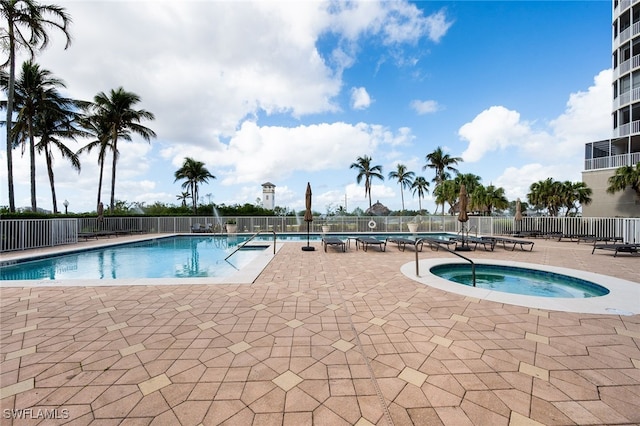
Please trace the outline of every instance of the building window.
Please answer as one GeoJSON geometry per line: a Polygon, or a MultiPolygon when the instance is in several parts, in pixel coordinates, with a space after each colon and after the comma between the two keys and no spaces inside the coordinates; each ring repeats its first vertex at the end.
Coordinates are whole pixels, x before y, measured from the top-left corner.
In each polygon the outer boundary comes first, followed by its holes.
{"type": "Polygon", "coordinates": [[[628,43],[626,44],[621,49],[621,62],[624,62],[630,59],[631,57],[631,51],[630,44],[628,43]]]}
{"type": "Polygon", "coordinates": [[[626,107],[620,110],[621,117],[620,115],[621,124],[628,124],[630,121],[630,108],[628,107],[626,107]]]}

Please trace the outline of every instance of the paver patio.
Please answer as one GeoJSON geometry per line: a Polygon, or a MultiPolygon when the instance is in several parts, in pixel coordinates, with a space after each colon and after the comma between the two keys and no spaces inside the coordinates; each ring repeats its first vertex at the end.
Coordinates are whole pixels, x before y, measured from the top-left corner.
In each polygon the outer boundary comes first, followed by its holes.
{"type": "MultiPolygon", "coordinates": [[[[357,250],[324,252],[316,241],[316,252],[301,252],[301,243],[286,243],[253,284],[0,288],[0,401],[3,425],[59,424],[212,425],[216,424],[303,425],[406,425],[511,425],[640,424],[640,316],[581,314],[540,310],[474,299],[424,286],[402,275],[400,266],[414,259],[414,253],[389,247],[386,252],[357,250]],[[28,419],[11,419],[20,413],[28,419]],[[37,416],[53,416],[59,419],[42,419],[37,416]]],[[[472,252],[471,257],[512,260],[581,269],[639,282],[640,258],[592,253],[589,245],[537,239],[533,252],[514,251],[472,252]]],[[[419,257],[453,257],[448,253],[425,250],[419,257]]]]}

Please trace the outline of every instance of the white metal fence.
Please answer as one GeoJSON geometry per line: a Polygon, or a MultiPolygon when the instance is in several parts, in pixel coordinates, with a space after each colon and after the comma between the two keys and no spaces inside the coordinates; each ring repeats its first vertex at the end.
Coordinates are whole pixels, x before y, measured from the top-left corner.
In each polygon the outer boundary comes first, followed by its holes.
{"type": "MultiPolygon", "coordinates": [[[[224,233],[227,220],[233,219],[237,224],[237,232],[251,234],[260,231],[274,231],[278,233],[306,233],[308,224],[298,217],[222,217],[202,216],[198,217],[106,217],[99,223],[96,218],[47,219],[14,219],[0,220],[1,252],[77,243],[79,234],[98,231],[153,233],[189,233],[195,224],[208,225],[213,233],[224,233]]],[[[516,231],[536,231],[540,233],[559,233],[565,235],[593,235],[597,237],[620,237],[626,242],[640,243],[640,218],[604,218],[526,217],[520,222],[514,221],[513,217],[479,217],[471,216],[465,227],[471,234],[484,235],[495,235],[506,234],[516,231]]],[[[329,218],[316,217],[309,225],[309,231],[313,233],[323,232],[323,226],[328,226],[328,232],[345,234],[354,233],[387,233],[408,232],[408,223],[414,222],[414,217],[373,217],[337,216],[329,218]]],[[[460,232],[461,225],[456,216],[422,216],[417,232],[460,232]]]]}
{"type": "Polygon", "coordinates": [[[69,244],[77,243],[78,227],[78,221],[74,219],[22,219],[20,220],[0,220],[0,247],[2,252],[69,244]]]}

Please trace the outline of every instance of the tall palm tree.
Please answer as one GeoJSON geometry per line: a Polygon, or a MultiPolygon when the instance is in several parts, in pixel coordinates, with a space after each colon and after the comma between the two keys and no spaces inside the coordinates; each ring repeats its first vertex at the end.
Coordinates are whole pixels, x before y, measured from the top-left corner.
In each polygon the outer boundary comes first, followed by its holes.
{"type": "Polygon", "coordinates": [[[68,139],[75,140],[76,137],[86,135],[78,126],[80,115],[76,112],[78,103],[68,99],[63,106],[68,107],[62,110],[48,109],[38,116],[37,131],[40,140],[36,145],[36,150],[40,153],[44,153],[46,161],[49,180],[52,197],[53,212],[58,214],[53,167],[53,160],[54,160],[52,148],[57,148],[63,158],[68,159],[71,163],[72,167],[79,172],[81,168],[80,162],[77,154],[71,150],[63,143],[62,139],[68,139]]]}
{"type": "Polygon", "coordinates": [[[0,19],[6,23],[6,30],[0,33],[1,46],[8,52],[7,61],[0,66],[1,67],[9,66],[6,120],[7,130],[6,135],[9,211],[15,212],[15,201],[13,179],[13,169],[12,150],[16,144],[13,138],[14,134],[11,130],[13,126],[16,60],[16,52],[18,48],[26,48],[29,52],[32,59],[36,52],[43,49],[48,45],[49,39],[47,29],[54,28],[61,30],[66,38],[65,50],[70,44],[71,40],[68,30],[68,26],[71,22],[70,16],[66,13],[64,8],[53,5],[44,5],[31,0],[0,0],[0,19]]]}
{"type": "MultiPolygon", "coordinates": [[[[454,157],[444,153],[441,147],[437,147],[434,151],[426,155],[427,164],[423,166],[423,170],[430,168],[435,170],[435,176],[433,180],[436,185],[436,189],[446,180],[450,178],[449,172],[453,172],[457,174],[458,170],[453,166],[464,160],[460,157],[454,157]]],[[[442,203],[442,213],[444,216],[444,203],[442,203]]]]}
{"type": "Polygon", "coordinates": [[[413,183],[413,179],[415,175],[415,173],[411,171],[408,171],[406,166],[402,164],[396,164],[397,169],[389,173],[388,176],[389,179],[396,179],[401,188],[402,210],[403,212],[405,209],[404,203],[403,188],[410,188],[413,183]]]}
{"type": "Polygon", "coordinates": [[[207,183],[209,179],[215,179],[216,177],[209,172],[204,163],[189,157],[185,157],[183,165],[174,174],[175,179],[174,182],[183,179],[185,180],[182,185],[183,188],[188,188],[192,199],[194,214],[197,214],[198,184],[207,183]]]}
{"type": "Polygon", "coordinates": [[[142,100],[137,94],[125,91],[122,87],[116,89],[112,89],[108,95],[103,92],[98,93],[94,98],[96,113],[108,124],[110,133],[111,144],[111,148],[113,152],[112,173],[111,187],[110,210],[113,213],[115,202],[116,169],[118,156],[117,154],[118,150],[117,143],[123,133],[128,134],[132,132],[142,137],[145,141],[149,142],[151,138],[156,136],[154,131],[140,124],[141,120],[154,120],[154,114],[145,110],[136,110],[132,107],[142,100]]]}
{"type": "Polygon", "coordinates": [[[16,82],[14,90],[15,108],[18,114],[14,125],[10,132],[14,141],[18,140],[28,145],[30,165],[31,207],[33,212],[37,211],[36,192],[35,140],[37,129],[38,117],[50,116],[62,114],[68,109],[72,101],[64,98],[57,92],[57,88],[66,87],[63,81],[54,77],[51,72],[30,61],[23,62],[20,77],[16,82]]]}
{"type": "MultiPolygon", "coordinates": [[[[96,138],[79,150],[78,154],[85,152],[90,153],[94,148],[98,149],[99,178],[98,184],[96,210],[97,212],[101,202],[101,195],[103,179],[104,165],[108,151],[112,151],[115,156],[119,156],[119,151],[114,151],[111,142],[109,123],[107,123],[103,117],[99,115],[86,115],[82,121],[82,126],[89,136],[96,138]]],[[[118,139],[130,140],[130,134],[121,132],[118,139]]],[[[90,104],[86,109],[87,113],[93,108],[90,104]]]]}
{"type": "Polygon", "coordinates": [[[607,189],[607,193],[613,194],[619,191],[624,191],[628,186],[635,191],[637,197],[640,199],[640,162],[633,166],[623,166],[616,169],[614,176],[611,176],[608,180],[609,185],[607,189]]]}
{"type": "Polygon", "coordinates": [[[371,166],[372,158],[365,155],[361,157],[358,157],[356,161],[350,165],[350,168],[358,170],[357,183],[360,184],[363,178],[365,179],[365,196],[369,196],[369,208],[372,208],[371,193],[371,183],[373,177],[384,181],[384,177],[382,174],[382,165],[371,166]]]}
{"type": "Polygon", "coordinates": [[[422,210],[421,199],[425,197],[425,196],[429,191],[429,183],[423,176],[419,176],[415,178],[415,179],[411,187],[413,190],[413,194],[418,194],[419,204],[419,210],[422,215],[422,210]]]}

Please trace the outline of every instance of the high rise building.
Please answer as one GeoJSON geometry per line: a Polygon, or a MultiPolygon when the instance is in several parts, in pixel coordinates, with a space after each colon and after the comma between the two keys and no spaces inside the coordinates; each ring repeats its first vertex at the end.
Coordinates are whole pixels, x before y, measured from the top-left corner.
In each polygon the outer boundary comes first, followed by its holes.
{"type": "Polygon", "coordinates": [[[583,206],[583,216],[600,217],[640,217],[640,202],[634,190],[628,188],[623,192],[612,194],[606,192],[609,177],[613,176],[617,168],[623,166],[633,166],[640,162],[640,0],[612,0],[612,63],[613,71],[612,94],[612,139],[587,143],[585,147],[585,165],[583,173],[583,180],[593,191],[593,203],[583,206]]]}

